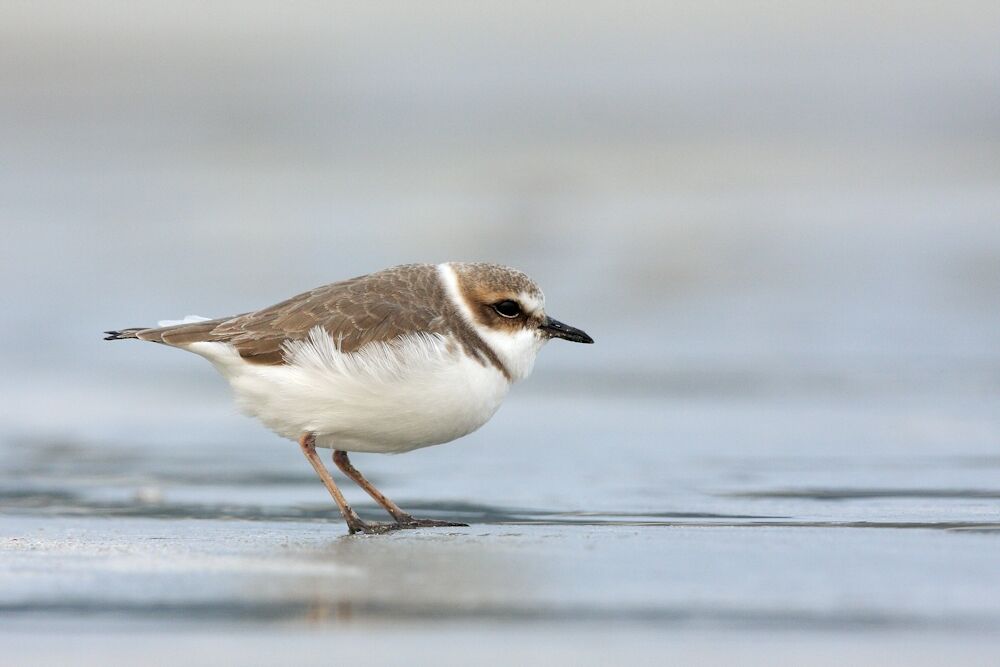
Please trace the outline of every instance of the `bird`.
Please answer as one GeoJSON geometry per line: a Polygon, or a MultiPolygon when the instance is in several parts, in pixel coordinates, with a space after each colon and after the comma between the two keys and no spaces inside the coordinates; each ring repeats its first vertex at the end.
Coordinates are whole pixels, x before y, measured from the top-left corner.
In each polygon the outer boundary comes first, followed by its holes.
{"type": "Polygon", "coordinates": [[[530,376],[539,350],[552,338],[587,344],[595,342],[587,333],[548,316],[543,291],[523,272],[500,264],[477,262],[445,262],[401,265],[318,287],[261,310],[215,319],[194,316],[160,322],[153,328],[136,327],[107,331],[105,340],[135,340],[156,342],[205,357],[229,383],[238,407],[276,434],[296,442],[337,505],[350,533],[379,534],[401,529],[467,525],[445,521],[413,518],[374,486],[352,464],[347,453],[400,453],[455,440],[480,428],[495,414],[513,384],[530,376]],[[331,449],[334,464],[390,515],[392,523],[364,522],[352,508],[317,453],[317,448],[331,449]]]}

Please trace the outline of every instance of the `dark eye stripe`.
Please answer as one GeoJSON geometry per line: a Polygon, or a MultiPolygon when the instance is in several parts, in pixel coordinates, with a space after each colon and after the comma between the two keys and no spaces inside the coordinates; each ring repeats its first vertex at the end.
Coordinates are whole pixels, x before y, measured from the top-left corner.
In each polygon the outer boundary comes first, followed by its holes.
{"type": "Polygon", "coordinates": [[[521,310],[519,304],[512,300],[504,300],[492,305],[494,310],[501,316],[507,318],[514,318],[521,314],[521,310]]]}

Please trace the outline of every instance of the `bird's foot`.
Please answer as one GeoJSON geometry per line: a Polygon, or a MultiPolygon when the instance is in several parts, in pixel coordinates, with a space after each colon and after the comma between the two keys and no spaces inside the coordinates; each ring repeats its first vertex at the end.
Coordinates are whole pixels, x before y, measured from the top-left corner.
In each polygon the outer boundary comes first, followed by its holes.
{"type": "Polygon", "coordinates": [[[349,534],[353,535],[358,533],[370,535],[375,535],[388,533],[404,527],[396,523],[386,523],[366,522],[360,521],[348,523],[349,534]]]}
{"type": "Polygon", "coordinates": [[[401,529],[412,529],[428,527],[468,527],[468,524],[463,523],[429,519],[417,519],[408,516],[397,523],[396,526],[401,529]]]}
{"type": "Polygon", "coordinates": [[[374,535],[385,534],[397,530],[433,527],[468,527],[468,524],[448,521],[428,519],[417,519],[408,515],[398,518],[394,523],[365,522],[359,518],[348,522],[349,534],[361,534],[374,535]]]}
{"type": "Polygon", "coordinates": [[[468,524],[439,520],[411,518],[394,523],[380,523],[359,521],[348,525],[349,534],[381,535],[398,530],[434,527],[468,527],[468,524]]]}

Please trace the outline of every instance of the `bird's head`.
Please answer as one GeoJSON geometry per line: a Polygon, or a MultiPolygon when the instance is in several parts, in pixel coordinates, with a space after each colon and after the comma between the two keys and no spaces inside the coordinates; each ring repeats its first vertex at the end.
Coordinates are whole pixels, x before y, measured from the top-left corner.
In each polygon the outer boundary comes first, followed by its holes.
{"type": "Polygon", "coordinates": [[[555,338],[581,343],[594,343],[593,339],[583,331],[558,321],[546,314],[544,294],[535,282],[521,271],[497,264],[453,262],[442,266],[450,286],[450,291],[462,314],[506,366],[513,379],[520,379],[530,374],[538,350],[548,341],[555,338]]]}

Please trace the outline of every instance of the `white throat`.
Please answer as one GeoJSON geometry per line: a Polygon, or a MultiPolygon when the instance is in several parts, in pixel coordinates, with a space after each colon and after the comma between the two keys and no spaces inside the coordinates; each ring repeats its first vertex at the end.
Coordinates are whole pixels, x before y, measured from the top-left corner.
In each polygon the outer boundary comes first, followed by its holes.
{"type": "Polygon", "coordinates": [[[450,300],[465,321],[482,339],[489,348],[495,353],[509,373],[513,382],[526,378],[532,371],[537,354],[547,339],[535,331],[523,329],[513,333],[493,329],[480,324],[474,316],[461,292],[457,275],[453,267],[448,263],[442,263],[437,266],[441,282],[450,300]]]}

